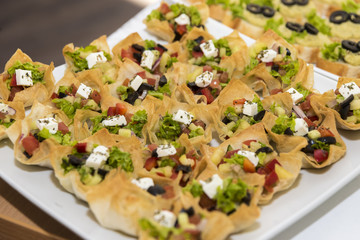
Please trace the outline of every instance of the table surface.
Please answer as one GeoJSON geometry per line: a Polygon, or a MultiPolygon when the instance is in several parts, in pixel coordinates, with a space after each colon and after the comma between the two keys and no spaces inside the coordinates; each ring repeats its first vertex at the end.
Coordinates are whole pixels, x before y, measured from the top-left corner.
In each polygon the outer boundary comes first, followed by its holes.
{"type": "MultiPolygon", "coordinates": [[[[41,39],[35,38],[36,44],[27,43],[23,48],[28,49],[27,53],[40,61],[47,62],[46,56],[56,59],[58,66],[61,62],[61,48],[66,44],[76,39],[82,43],[78,45],[85,45],[93,39],[102,34],[108,34],[112,32],[133,15],[140,10],[142,6],[135,5],[130,1],[122,1],[119,6],[119,1],[105,0],[102,7],[96,5],[95,1],[87,2],[80,15],[66,15],[68,19],[64,20],[63,15],[58,14],[53,18],[47,18],[47,21],[53,21],[53,24],[41,25],[42,19],[33,19],[33,16],[25,16],[22,21],[0,21],[0,31],[7,36],[0,38],[1,53],[9,52],[7,55],[3,54],[1,60],[2,66],[18,46],[22,48],[24,41],[16,40],[19,36],[18,31],[22,29],[23,22],[30,21],[40,24],[45,32],[47,26],[53,30],[42,44],[41,39]],[[97,6],[97,10],[103,11],[105,19],[109,24],[93,24],[90,33],[81,32],[76,38],[73,34],[81,23],[71,27],[71,22],[81,21],[82,23],[91,22],[91,13],[97,6]],[[61,47],[55,47],[46,43],[52,41],[61,47]],[[119,11],[107,11],[115,7],[119,11]],[[115,22],[116,16],[122,17],[115,22]],[[53,50],[57,49],[56,54],[53,50]]],[[[337,239],[341,238],[352,239],[359,239],[360,231],[358,220],[360,215],[360,176],[358,176],[338,192],[313,211],[277,235],[274,239],[337,239]]],[[[0,178],[0,239],[80,239],[79,237],[27,200],[0,178]]],[[[35,9],[45,2],[41,0],[33,0],[31,6],[22,5],[23,10],[30,7],[35,9]]],[[[58,0],[47,4],[48,10],[62,5],[64,1],[58,0]]],[[[66,12],[74,8],[72,1],[67,1],[66,7],[62,7],[61,11],[66,12]]],[[[6,9],[13,9],[17,2],[13,1],[6,1],[6,9]]],[[[7,14],[12,11],[5,11],[0,18],[0,20],[10,18],[7,14]]],[[[77,7],[82,6],[78,2],[77,7]]],[[[27,38],[21,35],[21,39],[27,38]]],[[[29,35],[30,40],[34,38],[29,35]]],[[[32,34],[31,32],[25,34],[32,34]]]]}

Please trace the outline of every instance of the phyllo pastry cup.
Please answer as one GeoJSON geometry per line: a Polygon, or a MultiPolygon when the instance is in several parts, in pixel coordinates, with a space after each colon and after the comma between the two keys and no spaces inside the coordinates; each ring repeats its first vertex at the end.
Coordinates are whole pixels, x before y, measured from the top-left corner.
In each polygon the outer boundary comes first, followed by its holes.
{"type": "Polygon", "coordinates": [[[336,90],[330,90],[326,92],[321,95],[314,96],[313,99],[314,103],[314,107],[321,111],[334,114],[336,121],[338,127],[343,129],[350,130],[360,130],[360,119],[358,116],[360,107],[356,104],[360,102],[357,94],[351,94],[346,98],[338,91],[343,85],[343,89],[346,90],[348,85],[351,89],[353,84],[354,84],[353,88],[356,88],[360,86],[360,79],[356,78],[350,78],[340,77],[337,84],[336,90]]]}
{"type": "Polygon", "coordinates": [[[171,42],[179,40],[184,36],[185,36],[189,29],[193,29],[203,27],[209,15],[209,11],[208,7],[205,2],[199,1],[192,1],[192,6],[186,6],[182,4],[177,3],[169,6],[166,2],[162,2],[159,8],[152,11],[143,21],[146,26],[148,31],[152,34],[166,41],[171,42]],[[179,21],[180,18],[186,18],[185,22],[179,21]]]}
{"type": "Polygon", "coordinates": [[[22,102],[8,102],[4,100],[0,100],[0,140],[2,140],[8,138],[14,143],[19,135],[20,135],[21,127],[21,120],[25,118],[25,111],[24,106],[22,102]]]}
{"type": "Polygon", "coordinates": [[[12,101],[19,101],[23,103],[25,108],[31,106],[35,100],[42,102],[46,101],[53,91],[55,81],[52,72],[54,68],[53,62],[49,65],[38,62],[33,62],[31,58],[19,49],[18,49],[8,61],[5,66],[4,72],[1,74],[2,78],[2,81],[0,85],[0,97],[5,100],[12,101]],[[31,74],[31,81],[28,77],[26,82],[22,82],[20,83],[16,76],[16,71],[21,71],[22,69],[28,72],[18,74],[24,74],[17,77],[24,79],[25,75],[29,75],[29,70],[31,74]]]}
{"type": "Polygon", "coordinates": [[[302,156],[296,153],[286,154],[278,154],[271,146],[264,128],[263,124],[259,123],[244,130],[239,134],[230,138],[222,143],[217,147],[211,147],[207,145],[203,145],[201,150],[206,162],[206,167],[199,177],[208,176],[216,173],[223,177],[241,178],[246,183],[251,183],[255,181],[263,181],[261,195],[259,201],[260,204],[264,204],[269,203],[275,194],[290,188],[297,178],[300,172],[302,160],[302,156]]]}
{"type": "Polygon", "coordinates": [[[26,165],[37,165],[51,168],[50,160],[55,151],[61,151],[73,142],[71,122],[63,112],[54,108],[47,106],[35,101],[29,115],[24,118],[18,126],[17,135],[13,135],[12,138],[17,140],[14,143],[14,149],[15,159],[26,165]]]}
{"type": "Polygon", "coordinates": [[[128,177],[135,176],[135,171],[142,167],[139,161],[141,158],[141,145],[139,141],[136,137],[126,138],[119,136],[111,136],[104,128],[95,134],[73,146],[60,151],[55,150],[52,155],[51,162],[56,177],[64,188],[69,192],[73,194],[80,199],[86,201],[88,191],[95,186],[101,184],[114,176],[114,172],[119,171],[123,171],[128,177]],[[108,153],[102,153],[106,151],[108,153]]]}

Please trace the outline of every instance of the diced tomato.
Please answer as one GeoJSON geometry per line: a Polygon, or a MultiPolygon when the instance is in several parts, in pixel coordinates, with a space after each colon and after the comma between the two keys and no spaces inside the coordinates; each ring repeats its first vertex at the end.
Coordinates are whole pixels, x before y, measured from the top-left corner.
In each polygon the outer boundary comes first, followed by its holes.
{"type": "Polygon", "coordinates": [[[330,154],[326,151],[321,149],[315,149],[314,152],[314,158],[318,163],[322,163],[324,161],[328,158],[328,154],[330,154]]]}
{"type": "Polygon", "coordinates": [[[180,35],[182,35],[187,32],[187,30],[186,25],[177,25],[176,30],[180,35]]]}
{"type": "Polygon", "coordinates": [[[229,76],[227,72],[223,72],[223,74],[222,72],[219,78],[219,81],[222,83],[227,83],[229,78],[229,76]]]}
{"type": "Polygon", "coordinates": [[[225,154],[224,158],[230,158],[236,153],[240,150],[238,149],[230,151],[229,151],[225,154]]]}
{"type": "Polygon", "coordinates": [[[276,89],[272,89],[270,92],[270,95],[274,95],[280,93],[284,92],[283,91],[282,89],[274,88],[276,89]]]}
{"type": "Polygon", "coordinates": [[[153,86],[155,86],[156,82],[156,79],[152,78],[147,78],[147,83],[153,86]]]}
{"type": "Polygon", "coordinates": [[[203,72],[207,71],[212,72],[213,70],[211,66],[205,65],[203,68],[203,72]]]}
{"type": "Polygon", "coordinates": [[[109,107],[107,111],[107,116],[115,116],[116,114],[116,107],[109,107]]]}
{"type": "Polygon", "coordinates": [[[160,172],[156,172],[157,175],[161,177],[165,177],[165,175],[164,174],[160,172]]]}
{"type": "Polygon", "coordinates": [[[166,14],[171,11],[167,3],[162,3],[159,9],[160,12],[165,15],[166,14]]]}
{"type": "Polygon", "coordinates": [[[67,94],[71,95],[70,94],[74,96],[75,96],[78,89],[73,83],[71,86],[72,92],[67,94]]]}
{"type": "Polygon", "coordinates": [[[210,88],[205,88],[201,89],[202,96],[203,95],[205,96],[207,100],[207,104],[209,104],[213,102],[214,100],[214,98],[211,93],[209,89],[210,88]]]}
{"type": "Polygon", "coordinates": [[[254,173],[255,171],[255,167],[253,163],[249,160],[246,158],[245,157],[243,164],[243,170],[248,173],[254,173]]]}
{"type": "Polygon", "coordinates": [[[54,99],[59,98],[59,95],[54,92],[51,96],[51,99],[54,99]]]}
{"type": "Polygon", "coordinates": [[[155,50],[159,51],[160,55],[162,55],[165,51],[165,49],[161,47],[157,46],[155,46],[155,50]]]}
{"type": "Polygon", "coordinates": [[[319,120],[318,116],[314,115],[316,116],[312,116],[308,117],[310,121],[314,122],[315,121],[319,120]]]}
{"type": "Polygon", "coordinates": [[[265,167],[264,167],[266,172],[269,173],[275,170],[275,165],[277,164],[281,166],[281,164],[275,159],[272,160],[265,165],[265,167]]]}
{"type": "Polygon", "coordinates": [[[300,104],[300,108],[304,111],[307,111],[311,109],[310,101],[306,99],[305,101],[300,104]]]}
{"type": "Polygon", "coordinates": [[[127,108],[126,108],[125,104],[120,103],[116,103],[116,115],[123,115],[127,112],[127,108]]]}
{"type": "Polygon", "coordinates": [[[334,92],[336,95],[340,94],[338,87],[334,92]]]}
{"type": "Polygon", "coordinates": [[[176,52],[174,53],[173,53],[169,56],[174,57],[178,57],[178,53],[176,52]]]}
{"type": "Polygon", "coordinates": [[[127,58],[135,62],[136,62],[135,58],[133,56],[133,52],[131,48],[130,46],[130,48],[126,50],[124,49],[121,50],[121,57],[124,58],[122,59],[127,58]]]}
{"type": "Polygon", "coordinates": [[[78,153],[86,153],[86,151],[87,143],[85,142],[83,143],[77,143],[75,146],[76,149],[78,153]]]}
{"type": "Polygon", "coordinates": [[[125,114],[125,118],[127,122],[127,123],[131,122],[131,119],[134,114],[127,112],[125,114]]]}
{"type": "Polygon", "coordinates": [[[11,87],[16,86],[18,86],[16,80],[16,74],[13,74],[10,84],[11,87]]]}
{"type": "Polygon", "coordinates": [[[169,27],[174,30],[174,24],[170,23],[169,22],[169,27]]]}
{"type": "Polygon", "coordinates": [[[144,165],[144,168],[148,171],[149,171],[153,168],[156,167],[157,163],[157,158],[155,157],[151,157],[147,159],[144,165]]]}
{"type": "Polygon", "coordinates": [[[274,64],[274,62],[268,62],[267,61],[266,66],[273,66],[274,64]]]}
{"type": "Polygon", "coordinates": [[[0,118],[1,120],[5,119],[6,115],[4,113],[0,112],[0,118]]]}
{"type": "Polygon", "coordinates": [[[246,145],[249,146],[250,146],[251,142],[257,142],[257,141],[253,139],[251,140],[247,140],[242,143],[246,145]]]}
{"type": "Polygon", "coordinates": [[[163,193],[162,196],[165,199],[167,199],[175,197],[175,195],[173,187],[169,185],[164,185],[163,187],[165,191],[164,195],[163,193]]]}
{"type": "Polygon", "coordinates": [[[272,192],[273,190],[272,188],[278,180],[278,177],[275,171],[270,172],[267,176],[266,174],[265,180],[265,184],[264,185],[265,189],[269,192],[272,192]]]}
{"type": "Polygon", "coordinates": [[[16,93],[17,93],[23,90],[24,88],[21,86],[15,86],[11,88],[10,94],[8,100],[9,101],[13,101],[13,100],[15,97],[16,93]]]}
{"type": "Polygon", "coordinates": [[[195,214],[190,217],[189,218],[189,223],[195,224],[196,225],[200,223],[201,222],[201,218],[200,214],[195,214]]]}
{"type": "Polygon", "coordinates": [[[203,52],[201,50],[200,52],[192,51],[192,55],[194,58],[198,58],[203,56],[203,52]]]}
{"type": "Polygon", "coordinates": [[[245,98],[240,98],[242,99],[237,99],[233,100],[233,105],[243,104],[247,101],[246,100],[245,98]]]}
{"type": "Polygon", "coordinates": [[[316,127],[317,125],[314,123],[308,118],[303,118],[307,124],[309,128],[310,127],[312,126],[316,127]]]}
{"type": "Polygon", "coordinates": [[[213,79],[209,86],[213,89],[217,89],[221,90],[221,87],[218,79],[213,79]]]}
{"type": "Polygon", "coordinates": [[[146,72],[144,71],[140,72],[139,72],[135,75],[137,75],[144,79],[146,78],[146,72]]]}
{"type": "Polygon", "coordinates": [[[22,140],[22,144],[25,150],[29,155],[33,155],[34,151],[38,148],[39,148],[39,142],[33,135],[29,135],[22,140]]]}
{"type": "Polygon", "coordinates": [[[157,148],[159,146],[156,144],[151,144],[147,146],[148,148],[151,152],[157,148]]]}
{"type": "Polygon", "coordinates": [[[323,127],[325,126],[321,126],[317,129],[320,133],[322,138],[323,137],[327,137],[331,136],[329,137],[334,137],[334,135],[330,130],[330,129],[323,127]]]}
{"type": "Polygon", "coordinates": [[[130,81],[130,79],[126,78],[128,79],[125,79],[122,85],[124,86],[128,86],[130,81]]]}
{"type": "Polygon", "coordinates": [[[90,95],[90,98],[94,100],[97,104],[100,104],[101,98],[101,96],[99,92],[95,90],[94,89],[90,95]]]}
{"type": "Polygon", "coordinates": [[[81,99],[81,103],[80,101],[81,107],[83,107],[88,103],[89,99],[81,99]]]}
{"type": "Polygon", "coordinates": [[[192,150],[187,153],[186,154],[186,158],[193,159],[195,160],[196,158],[195,154],[195,150],[194,149],[192,150]]]}
{"type": "Polygon", "coordinates": [[[62,122],[61,122],[59,123],[58,124],[58,130],[62,132],[63,135],[64,133],[64,135],[69,132],[69,130],[67,126],[62,122]]]}
{"type": "Polygon", "coordinates": [[[177,178],[178,174],[175,170],[175,168],[173,168],[172,173],[173,174],[169,177],[174,180],[175,179],[177,178]]]}

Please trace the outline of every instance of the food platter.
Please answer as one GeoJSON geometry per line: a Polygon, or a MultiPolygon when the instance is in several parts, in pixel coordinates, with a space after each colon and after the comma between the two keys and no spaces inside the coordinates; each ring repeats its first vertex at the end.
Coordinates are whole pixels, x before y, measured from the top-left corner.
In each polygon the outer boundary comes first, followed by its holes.
{"type": "MultiPolygon", "coordinates": [[[[302,170],[300,177],[291,189],[276,196],[270,204],[263,206],[261,216],[252,228],[243,233],[231,236],[231,239],[267,239],[275,236],[318,206],[356,177],[360,172],[360,149],[356,146],[360,138],[360,133],[340,131],[348,148],[345,157],[333,165],[321,170],[302,170]]],[[[133,239],[121,233],[106,229],[100,226],[88,208],[86,203],[82,202],[61,188],[51,170],[33,166],[25,166],[15,161],[10,141],[1,141],[0,152],[3,157],[0,163],[0,176],[20,193],[53,217],[83,238],[90,239],[133,239]]],[[[135,30],[145,39],[156,39],[146,31],[142,19],[153,9],[158,5],[153,5],[144,9],[131,19],[119,29],[109,36],[108,41],[111,48],[119,41],[135,30]]],[[[315,83],[314,88],[322,92],[336,87],[336,76],[319,69],[315,69],[315,83]]],[[[217,38],[228,35],[232,30],[209,18],[206,26],[209,32],[217,38]]],[[[57,81],[61,78],[65,69],[64,64],[56,68],[54,72],[57,81]]],[[[247,44],[251,44],[254,40],[242,35],[247,44]]]]}

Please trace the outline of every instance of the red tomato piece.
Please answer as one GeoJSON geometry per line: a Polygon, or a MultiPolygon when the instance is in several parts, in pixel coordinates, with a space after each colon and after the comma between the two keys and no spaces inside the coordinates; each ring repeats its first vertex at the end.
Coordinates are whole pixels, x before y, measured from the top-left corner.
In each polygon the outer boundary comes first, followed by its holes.
{"type": "Polygon", "coordinates": [[[186,25],[177,25],[176,30],[180,35],[182,35],[187,32],[187,30],[186,25]]]}
{"type": "Polygon", "coordinates": [[[107,116],[115,116],[116,114],[116,107],[109,107],[107,111],[107,116]]]}
{"type": "Polygon", "coordinates": [[[147,78],[147,83],[153,86],[157,85],[156,84],[156,79],[152,78],[147,78]]]}
{"type": "Polygon", "coordinates": [[[339,89],[337,89],[333,92],[337,95],[340,94],[339,89]]]}
{"type": "Polygon", "coordinates": [[[146,78],[146,72],[144,71],[140,72],[139,72],[135,75],[137,75],[144,79],[146,78]]]}
{"type": "MultiPolygon", "coordinates": [[[[71,86],[71,90],[72,89],[71,95],[75,96],[78,89],[73,83],[71,86]]],[[[70,96],[70,93],[68,93],[69,94],[70,96]]]]}
{"type": "Polygon", "coordinates": [[[272,192],[273,191],[273,187],[278,180],[278,177],[275,171],[273,171],[269,173],[265,178],[265,182],[264,186],[265,188],[268,192],[272,192]]]}
{"type": "Polygon", "coordinates": [[[99,92],[95,90],[94,89],[90,95],[90,98],[94,100],[97,104],[100,104],[101,98],[101,96],[99,92]]]}
{"type": "Polygon", "coordinates": [[[1,120],[5,119],[6,115],[4,113],[0,112],[0,118],[1,120]]]}
{"type": "Polygon", "coordinates": [[[83,142],[85,143],[77,143],[75,146],[76,149],[78,153],[86,153],[86,151],[87,143],[83,142]]]}
{"type": "Polygon", "coordinates": [[[334,135],[330,130],[330,129],[323,127],[325,126],[321,126],[317,129],[320,133],[322,138],[323,137],[327,137],[331,136],[329,137],[334,137],[334,135]]]}
{"type": "Polygon", "coordinates": [[[246,158],[245,157],[243,164],[243,170],[248,173],[254,173],[256,169],[255,168],[254,164],[249,160],[246,158]]]}
{"type": "Polygon", "coordinates": [[[159,51],[160,55],[162,55],[165,51],[162,47],[156,46],[155,45],[155,50],[159,51]]]}
{"type": "Polygon", "coordinates": [[[147,146],[148,148],[151,152],[157,148],[159,146],[156,144],[151,144],[147,146]]]}
{"type": "Polygon", "coordinates": [[[11,88],[10,94],[8,100],[9,101],[13,101],[14,98],[16,94],[17,93],[23,90],[24,88],[21,86],[15,86],[11,88]]]}
{"type": "Polygon", "coordinates": [[[318,126],[314,123],[308,118],[303,118],[306,122],[309,127],[313,126],[315,127],[318,126]]]}
{"type": "Polygon", "coordinates": [[[87,102],[90,100],[86,99],[82,99],[80,103],[82,108],[83,107],[87,104],[87,102]]]}
{"type": "Polygon", "coordinates": [[[157,158],[155,157],[151,157],[147,159],[144,165],[144,168],[148,171],[149,171],[153,168],[156,167],[157,163],[157,158]]]}
{"type": "Polygon", "coordinates": [[[321,149],[315,149],[314,152],[314,156],[315,160],[319,163],[321,163],[327,159],[328,158],[328,154],[330,154],[326,151],[321,149]]]}
{"type": "Polygon", "coordinates": [[[121,103],[116,103],[116,115],[124,115],[127,111],[127,109],[125,105],[121,103]]]}
{"type": "Polygon", "coordinates": [[[130,79],[126,78],[128,79],[125,79],[122,85],[124,86],[128,86],[130,81],[130,79]]]}
{"type": "Polygon", "coordinates": [[[233,105],[243,104],[247,101],[246,100],[245,98],[243,98],[239,99],[233,100],[233,105]]]}
{"type": "Polygon", "coordinates": [[[282,89],[274,88],[276,89],[272,89],[270,92],[270,95],[274,95],[280,93],[284,92],[283,91],[282,89]]]}
{"type": "Polygon", "coordinates": [[[201,89],[202,96],[203,95],[205,96],[207,100],[207,104],[209,104],[213,102],[214,100],[214,98],[211,93],[209,89],[210,88],[205,88],[201,89]]]}
{"type": "Polygon", "coordinates": [[[58,124],[58,130],[62,132],[63,135],[64,133],[64,135],[69,132],[69,130],[67,126],[62,122],[61,122],[59,123],[58,124]]]}
{"type": "Polygon", "coordinates": [[[165,199],[167,199],[175,197],[175,195],[173,187],[169,185],[164,185],[163,187],[165,191],[165,193],[161,196],[165,199]]]}
{"type": "Polygon", "coordinates": [[[253,140],[247,140],[242,143],[246,145],[249,146],[250,146],[251,142],[256,142],[258,141],[251,139],[253,140]]]}
{"type": "Polygon", "coordinates": [[[319,120],[318,116],[314,115],[316,116],[312,116],[308,117],[310,121],[314,122],[315,121],[319,120]]]}
{"type": "Polygon", "coordinates": [[[273,66],[274,62],[268,62],[267,61],[266,66],[273,66]]]}
{"type": "Polygon", "coordinates": [[[131,122],[131,119],[134,114],[127,112],[125,114],[125,118],[128,124],[129,123],[131,122]]]}
{"type": "Polygon", "coordinates": [[[59,95],[54,92],[51,96],[51,99],[54,99],[59,98],[59,95]]]}
{"type": "Polygon", "coordinates": [[[162,3],[159,9],[160,12],[165,15],[166,14],[171,11],[168,5],[169,4],[163,3],[162,3]]]}
{"type": "Polygon", "coordinates": [[[224,157],[225,158],[230,158],[236,153],[240,150],[238,149],[234,150],[232,150],[227,152],[224,157]]]}
{"type": "Polygon", "coordinates": [[[201,222],[201,218],[200,214],[195,214],[190,217],[189,218],[189,223],[195,224],[196,225],[200,223],[201,222]]]}
{"type": "Polygon", "coordinates": [[[12,77],[10,84],[11,87],[16,86],[18,86],[16,80],[16,75],[15,73],[12,77]]]}
{"type": "Polygon", "coordinates": [[[131,48],[131,46],[128,50],[122,49],[121,52],[121,57],[124,58],[122,59],[127,58],[135,62],[136,62],[135,58],[133,56],[133,52],[131,48]]]}
{"type": "Polygon", "coordinates": [[[173,53],[169,56],[174,57],[178,57],[178,53],[176,52],[174,53],[173,53]]]}
{"type": "Polygon", "coordinates": [[[216,89],[221,90],[221,88],[220,84],[219,79],[215,78],[217,79],[213,79],[209,86],[213,89],[216,89]]]}
{"type": "Polygon", "coordinates": [[[175,170],[173,167],[172,171],[172,175],[169,177],[174,180],[175,179],[177,178],[178,174],[175,170]]]}
{"type": "Polygon", "coordinates": [[[213,70],[211,66],[205,65],[203,68],[203,72],[207,71],[212,72],[213,70]]]}
{"type": "Polygon", "coordinates": [[[161,177],[165,177],[166,176],[162,173],[158,172],[156,172],[157,175],[161,177]]]}
{"type": "Polygon", "coordinates": [[[192,51],[192,55],[194,58],[198,58],[203,56],[203,52],[201,50],[200,52],[192,51]]]}
{"type": "Polygon", "coordinates": [[[265,170],[268,174],[269,173],[275,170],[275,165],[277,164],[281,166],[281,164],[275,159],[272,160],[265,165],[265,170]]]}
{"type": "Polygon", "coordinates": [[[29,155],[33,155],[34,151],[38,148],[39,148],[39,142],[33,135],[29,135],[22,140],[22,144],[25,150],[29,155]]]}

